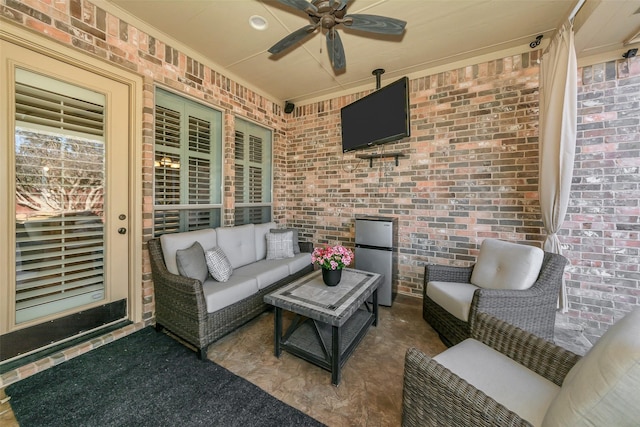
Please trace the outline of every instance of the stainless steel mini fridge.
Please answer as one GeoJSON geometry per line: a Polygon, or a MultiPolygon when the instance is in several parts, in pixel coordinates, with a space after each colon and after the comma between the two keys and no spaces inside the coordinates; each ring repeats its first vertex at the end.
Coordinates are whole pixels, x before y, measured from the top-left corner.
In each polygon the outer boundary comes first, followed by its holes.
{"type": "Polygon", "coordinates": [[[397,218],[377,216],[355,217],[355,268],[360,270],[374,272],[384,275],[383,281],[378,290],[378,304],[391,307],[393,286],[397,279],[397,235],[398,231],[397,218]]]}

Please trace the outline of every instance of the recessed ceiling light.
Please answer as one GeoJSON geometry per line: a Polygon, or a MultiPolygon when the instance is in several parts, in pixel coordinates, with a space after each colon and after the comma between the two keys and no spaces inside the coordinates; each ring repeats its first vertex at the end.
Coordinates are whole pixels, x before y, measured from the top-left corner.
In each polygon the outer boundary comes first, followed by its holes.
{"type": "Polygon", "coordinates": [[[263,17],[258,15],[254,15],[249,18],[249,22],[252,28],[253,28],[260,31],[267,29],[268,25],[268,24],[267,20],[263,17]]]}

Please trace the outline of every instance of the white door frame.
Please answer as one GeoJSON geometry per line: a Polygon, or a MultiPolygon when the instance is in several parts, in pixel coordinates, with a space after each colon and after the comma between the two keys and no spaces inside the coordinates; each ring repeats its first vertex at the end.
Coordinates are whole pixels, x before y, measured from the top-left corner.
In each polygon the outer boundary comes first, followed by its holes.
{"type": "MultiPolygon", "coordinates": [[[[143,313],[142,288],[142,234],[143,230],[142,217],[142,134],[143,80],[140,76],[65,46],[2,20],[0,31],[0,39],[102,76],[128,86],[130,112],[128,133],[130,143],[128,149],[129,162],[128,171],[130,185],[129,194],[129,229],[127,233],[130,257],[130,266],[128,274],[128,318],[135,323],[141,322],[143,313]]],[[[11,174],[10,170],[0,174],[0,212],[9,212],[13,196],[10,192],[9,178],[11,174]]],[[[14,126],[2,126],[5,131],[0,133],[0,155],[7,156],[14,147],[8,142],[13,141],[14,126]]],[[[15,265],[15,247],[0,244],[0,265],[15,265]]],[[[8,333],[12,322],[10,316],[14,313],[1,313],[0,318],[0,334],[8,333]]],[[[11,236],[14,232],[12,222],[7,218],[0,222],[0,236],[11,236]]],[[[9,119],[9,99],[5,95],[0,101],[0,116],[4,121],[9,119]]],[[[6,69],[0,69],[0,93],[6,93],[6,69]]],[[[0,281],[8,283],[10,274],[7,269],[0,269],[0,281]]],[[[0,295],[4,301],[12,295],[0,295]]]]}

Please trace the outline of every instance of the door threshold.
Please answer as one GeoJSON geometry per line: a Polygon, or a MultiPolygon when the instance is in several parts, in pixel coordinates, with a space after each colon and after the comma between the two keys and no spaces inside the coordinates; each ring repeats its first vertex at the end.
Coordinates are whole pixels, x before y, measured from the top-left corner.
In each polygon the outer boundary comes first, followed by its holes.
{"type": "Polygon", "coordinates": [[[0,364],[0,375],[25,365],[30,364],[77,345],[91,340],[95,338],[122,328],[133,323],[129,320],[123,320],[113,323],[92,330],[88,332],[70,339],[26,355],[24,356],[9,360],[0,364]]]}

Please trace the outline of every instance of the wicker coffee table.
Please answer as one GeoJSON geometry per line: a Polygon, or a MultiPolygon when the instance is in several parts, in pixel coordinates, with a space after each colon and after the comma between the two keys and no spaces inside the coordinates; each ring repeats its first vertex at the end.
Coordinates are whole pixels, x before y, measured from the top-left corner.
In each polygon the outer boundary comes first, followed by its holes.
{"type": "Polygon", "coordinates": [[[353,352],[372,324],[376,327],[378,319],[377,289],[383,278],[380,274],[351,269],[343,269],[341,283],[334,287],[325,286],[319,269],[265,296],[263,301],[275,307],[274,336],[274,356],[279,357],[283,349],[320,367],[329,370],[332,374],[332,383],[337,386],[341,377],[341,368],[353,352]],[[283,324],[282,318],[283,310],[292,311],[295,315],[285,334],[282,334],[283,324]]]}

